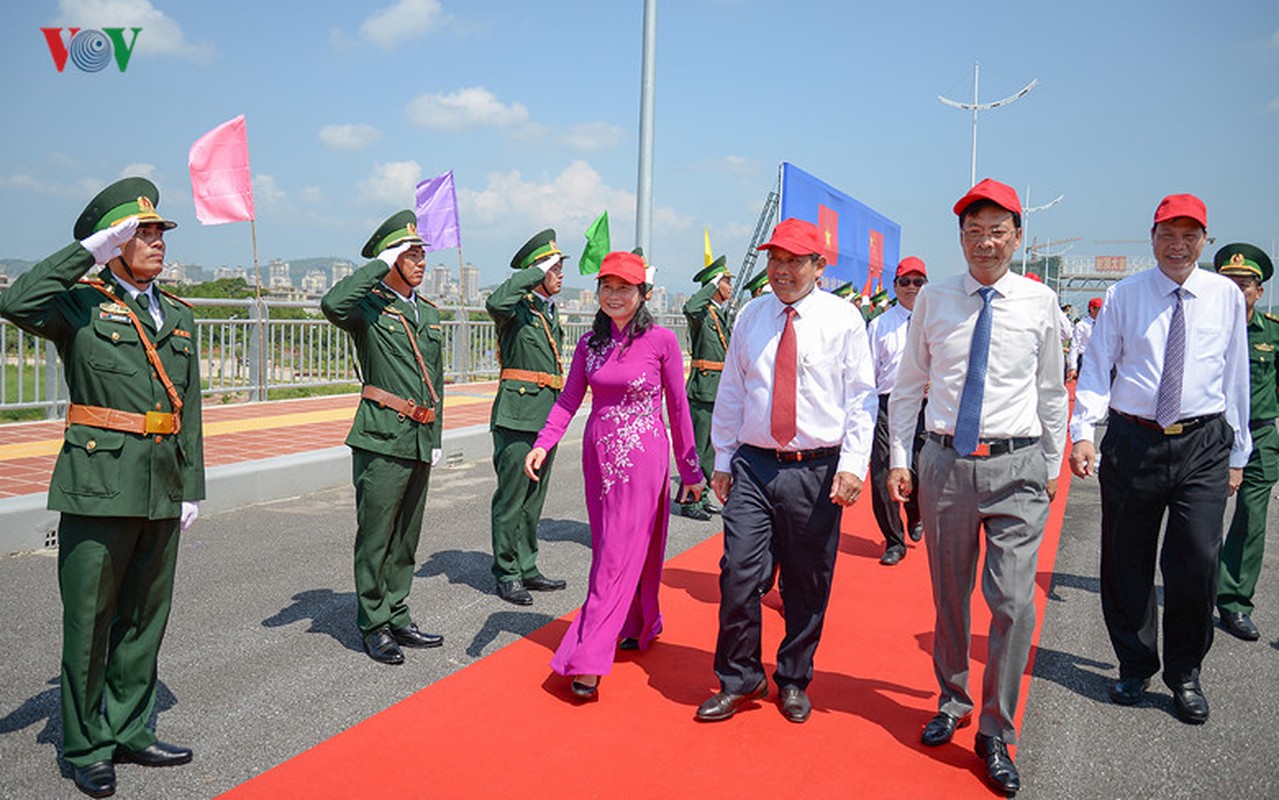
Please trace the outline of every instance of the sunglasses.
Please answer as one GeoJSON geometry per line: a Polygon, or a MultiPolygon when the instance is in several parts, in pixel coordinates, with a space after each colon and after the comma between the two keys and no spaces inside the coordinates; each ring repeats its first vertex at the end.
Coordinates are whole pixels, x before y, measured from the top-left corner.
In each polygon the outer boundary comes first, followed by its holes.
{"type": "Polygon", "coordinates": [[[917,287],[922,287],[927,283],[927,279],[922,277],[911,278],[907,277],[900,277],[895,280],[896,285],[902,287],[912,286],[917,287]]]}

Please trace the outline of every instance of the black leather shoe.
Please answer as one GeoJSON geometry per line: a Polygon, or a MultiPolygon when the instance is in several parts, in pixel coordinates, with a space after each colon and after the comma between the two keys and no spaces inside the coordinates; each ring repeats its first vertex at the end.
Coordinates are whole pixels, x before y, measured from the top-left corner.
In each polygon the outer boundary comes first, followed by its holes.
{"type": "Polygon", "coordinates": [[[567,585],[566,580],[556,579],[552,579],[540,574],[523,579],[524,588],[531,591],[556,591],[565,589],[567,585]]]}
{"type": "Polygon", "coordinates": [[[1010,794],[1015,794],[1021,787],[1019,773],[1005,743],[1001,739],[978,733],[976,739],[975,750],[978,756],[986,760],[988,781],[994,786],[1010,794]]]}
{"type": "Polygon", "coordinates": [[[621,640],[618,646],[619,650],[628,651],[637,651],[639,648],[639,640],[634,637],[626,637],[621,640]]]}
{"type": "Polygon", "coordinates": [[[904,546],[889,546],[879,560],[881,565],[892,566],[900,562],[906,556],[906,550],[904,546]]]}
{"type": "Polygon", "coordinates": [[[363,640],[363,646],[366,653],[372,659],[381,663],[393,665],[403,664],[404,659],[403,654],[392,635],[388,626],[382,626],[364,635],[363,640]]]}
{"type": "Polygon", "coordinates": [[[575,678],[571,683],[571,690],[574,695],[583,699],[592,699],[598,697],[598,688],[600,677],[595,675],[596,681],[592,684],[586,683],[575,678]]]}
{"type": "Polygon", "coordinates": [[[112,796],[116,790],[116,775],[113,762],[109,760],[102,760],[74,770],[74,783],[80,791],[91,797],[100,798],[112,796]]]}
{"type": "Polygon", "coordinates": [[[404,647],[423,648],[429,648],[441,646],[445,637],[440,635],[421,632],[416,624],[412,623],[406,627],[391,629],[391,634],[396,644],[404,647]]]}
{"type": "Polygon", "coordinates": [[[1209,716],[1209,707],[1198,680],[1192,680],[1172,687],[1174,709],[1178,718],[1185,723],[1195,725],[1204,724],[1209,716]]]}
{"type": "Polygon", "coordinates": [[[1241,612],[1230,612],[1220,611],[1220,617],[1222,628],[1227,632],[1240,639],[1247,641],[1255,641],[1259,639],[1260,633],[1248,614],[1241,612]]]}
{"type": "Polygon", "coordinates": [[[703,506],[705,510],[712,514],[720,514],[722,511],[722,507],[715,501],[713,492],[709,492],[706,496],[703,502],[703,506]]]}
{"type": "Polygon", "coordinates": [[[922,539],[923,533],[923,526],[922,522],[917,522],[909,527],[909,538],[914,542],[918,542],[922,539]]]}
{"type": "Polygon", "coordinates": [[[684,517],[700,521],[709,521],[712,515],[699,503],[680,504],[680,514],[684,517]]]}
{"type": "Polygon", "coordinates": [[[525,606],[529,606],[533,604],[533,597],[527,590],[524,585],[523,581],[517,579],[509,582],[498,582],[497,587],[497,593],[500,598],[515,605],[525,606]]]}
{"type": "Polygon", "coordinates": [[[1142,700],[1149,685],[1149,679],[1133,678],[1123,678],[1111,685],[1109,692],[1110,699],[1116,704],[1128,706],[1135,705],[1142,700]]]}
{"type": "Polygon", "coordinates": [[[767,698],[768,684],[766,679],[760,682],[753,690],[746,694],[739,695],[722,691],[713,695],[699,706],[696,713],[696,719],[700,721],[721,721],[729,718],[745,703],[752,700],[767,698]]]}
{"type": "Polygon", "coordinates": [[[921,742],[928,746],[938,746],[949,742],[957,729],[965,727],[971,723],[971,714],[957,718],[945,712],[938,712],[924,727],[921,734],[921,742]]]}
{"type": "Polygon", "coordinates": [[[811,702],[803,689],[793,686],[781,687],[778,700],[782,715],[791,722],[802,723],[807,720],[811,712],[811,702]]]}
{"type": "Polygon", "coordinates": [[[149,767],[166,767],[182,765],[191,762],[193,758],[193,753],[191,749],[158,741],[147,747],[133,751],[124,751],[118,754],[117,760],[149,767]]]}

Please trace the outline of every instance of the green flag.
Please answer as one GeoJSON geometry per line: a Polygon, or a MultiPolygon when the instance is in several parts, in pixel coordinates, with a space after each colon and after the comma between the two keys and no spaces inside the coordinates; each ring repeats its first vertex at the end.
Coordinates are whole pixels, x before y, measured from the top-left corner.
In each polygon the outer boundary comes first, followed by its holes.
{"type": "Polygon", "coordinates": [[[592,275],[598,273],[603,259],[611,249],[608,215],[606,210],[588,227],[585,233],[587,243],[579,260],[579,270],[581,275],[592,275]]]}

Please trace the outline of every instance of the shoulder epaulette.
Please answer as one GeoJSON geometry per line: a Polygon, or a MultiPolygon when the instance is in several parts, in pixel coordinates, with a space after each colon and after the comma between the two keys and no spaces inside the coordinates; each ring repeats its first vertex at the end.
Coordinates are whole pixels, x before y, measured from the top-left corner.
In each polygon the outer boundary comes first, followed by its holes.
{"type": "Polygon", "coordinates": [[[420,294],[417,294],[417,298],[423,301],[434,308],[438,309],[439,307],[436,303],[420,294]]]}
{"type": "Polygon", "coordinates": [[[104,284],[106,283],[99,278],[83,277],[77,282],[82,284],[100,286],[106,285],[104,284]]]}
{"type": "Polygon", "coordinates": [[[1277,317],[1273,314],[1268,312],[1264,313],[1264,317],[1275,323],[1279,323],[1279,317],[1277,317]]]}
{"type": "Polygon", "coordinates": [[[193,307],[191,303],[180,297],[168,291],[157,287],[157,291],[172,300],[180,304],[189,308],[193,307]]]}

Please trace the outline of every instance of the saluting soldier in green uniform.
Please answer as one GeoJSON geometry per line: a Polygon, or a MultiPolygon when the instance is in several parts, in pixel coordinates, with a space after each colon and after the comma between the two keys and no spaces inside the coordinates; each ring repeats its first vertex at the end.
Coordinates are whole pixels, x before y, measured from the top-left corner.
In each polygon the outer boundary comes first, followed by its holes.
{"type": "MultiPolygon", "coordinates": [[[[714,451],[710,436],[714,404],[731,329],[731,322],[725,308],[732,291],[732,277],[723,255],[693,276],[703,286],[683,305],[683,313],[688,321],[691,361],[686,390],[691,414],[696,448],[702,470],[708,483],[714,466],[714,451]]],[[[693,500],[681,505],[681,515],[694,519],[709,520],[711,513],[719,513],[720,507],[712,501],[713,492],[704,492],[700,502],[693,500]]]]}
{"type": "Polygon", "coordinates": [[[517,605],[532,605],[531,591],[564,590],[567,582],[542,576],[537,566],[538,545],[537,532],[556,450],[548,452],[537,483],[524,474],[524,462],[565,382],[560,357],[564,336],[552,298],[562,289],[564,255],[557,246],[555,230],[546,229],[534,236],[519,249],[509,264],[517,272],[490,295],[485,305],[496,326],[501,377],[491,414],[494,466],[498,479],[491,506],[492,568],[500,598],[517,605]]]}
{"type": "Polygon", "coordinates": [[[62,361],[69,398],[66,430],[48,490],[48,508],[60,512],[58,573],[64,613],[61,687],[63,757],[73,769],[76,786],[91,796],[106,797],[116,790],[113,760],[165,767],[191,761],[192,750],[159,742],[151,726],[157,687],[157,658],[170,610],[179,536],[195,519],[205,491],[200,388],[194,319],[188,305],[151,285],[164,268],[164,232],[177,225],[157,214],[158,190],[149,180],[134,177],[109,185],[90,202],[74,226],[74,242],[40,262],[0,295],[0,315],[55,344],[62,361]],[[94,279],[80,280],[95,263],[107,265],[94,279]]]}
{"type": "Polygon", "coordinates": [[[1237,494],[1234,515],[1221,549],[1217,601],[1222,627],[1236,637],[1250,641],[1257,640],[1260,634],[1250,615],[1254,609],[1253,598],[1262,563],[1269,500],[1272,488],[1279,479],[1279,433],[1274,425],[1279,413],[1279,372],[1276,367],[1279,350],[1279,318],[1259,311],[1255,306],[1263,293],[1262,285],[1273,273],[1272,261],[1260,248],[1243,243],[1225,245],[1215,255],[1214,264],[1218,272],[1233,279],[1243,291],[1247,308],[1251,398],[1250,422],[1253,450],[1243,472],[1243,480],[1237,494]]]}
{"type": "Polygon", "coordinates": [[[364,385],[359,406],[346,442],[351,448],[357,512],[357,530],[354,547],[354,577],[357,596],[357,621],[366,654],[380,663],[401,664],[404,659],[400,646],[421,648],[441,646],[444,637],[422,632],[414,622],[406,601],[410,592],[431,468],[440,458],[443,402],[442,326],[436,306],[415,292],[425,273],[425,253],[412,210],[401,210],[382,223],[362,249],[363,256],[372,260],[333,286],[320,303],[326,317],[353,337],[364,385]]]}
{"type": "Polygon", "coordinates": [[[766,292],[771,292],[771,288],[768,283],[768,275],[766,270],[762,270],[742,287],[750,296],[753,299],[766,292]]]}

